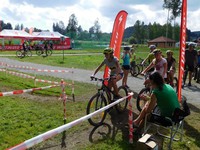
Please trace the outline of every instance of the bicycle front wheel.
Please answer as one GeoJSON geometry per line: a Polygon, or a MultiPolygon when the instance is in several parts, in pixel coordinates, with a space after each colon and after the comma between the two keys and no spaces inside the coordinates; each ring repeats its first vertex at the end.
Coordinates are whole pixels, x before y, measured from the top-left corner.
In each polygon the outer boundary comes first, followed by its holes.
{"type": "MultiPolygon", "coordinates": [[[[126,109],[128,102],[128,98],[127,98],[121,102],[117,104],[116,105],[116,110],[120,113],[124,112],[126,109]]],[[[121,97],[125,97],[128,96],[128,92],[126,88],[124,86],[120,86],[118,89],[118,92],[121,97]]]]}
{"type": "MultiPolygon", "coordinates": [[[[92,97],[89,101],[87,107],[87,112],[85,113],[89,114],[94,112],[98,110],[107,105],[107,102],[104,96],[99,94],[98,92],[97,94],[92,97]]],[[[102,112],[94,116],[89,119],[88,120],[91,125],[96,126],[102,125],[102,124],[105,119],[107,112],[105,111],[102,112]]]]}
{"type": "Polygon", "coordinates": [[[140,71],[140,69],[138,65],[134,65],[136,66],[132,66],[130,70],[131,75],[135,77],[137,77],[139,75],[140,71]]]}
{"type": "Polygon", "coordinates": [[[175,76],[173,79],[173,87],[177,94],[178,88],[178,80],[175,76]]]}
{"type": "Polygon", "coordinates": [[[32,56],[32,52],[30,50],[26,52],[26,54],[29,58],[30,57],[32,56]]]}
{"type": "Polygon", "coordinates": [[[41,49],[37,49],[39,50],[36,50],[36,53],[39,57],[42,53],[42,50],[41,49]]]}
{"type": "Polygon", "coordinates": [[[142,100],[140,97],[143,93],[144,94],[150,95],[150,88],[146,87],[148,88],[143,88],[139,93],[137,97],[136,105],[139,112],[140,111],[141,111],[145,105],[147,101],[142,100]]]}

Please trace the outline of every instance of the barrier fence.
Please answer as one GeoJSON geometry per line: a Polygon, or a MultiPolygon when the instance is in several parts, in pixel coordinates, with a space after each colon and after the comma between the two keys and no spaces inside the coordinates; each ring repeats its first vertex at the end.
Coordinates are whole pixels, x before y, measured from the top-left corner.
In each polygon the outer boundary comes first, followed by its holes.
{"type": "MultiPolygon", "coordinates": [[[[120,99],[94,112],[80,118],[71,122],[56,128],[39,135],[23,142],[22,143],[10,148],[7,149],[10,150],[24,150],[34,146],[35,145],[44,141],[55,136],[60,133],[74,126],[78,125],[78,124],[83,122],[83,121],[87,120],[92,117],[110,108],[128,98],[129,98],[129,103],[131,100],[132,95],[133,97],[133,93],[130,93],[129,95],[120,99]]],[[[132,110],[128,110],[131,111],[132,113],[132,110]]]]}
{"type": "MultiPolygon", "coordinates": [[[[0,62],[0,65],[6,67],[4,68],[0,68],[0,71],[6,72],[6,73],[21,77],[23,78],[27,78],[32,79],[34,80],[34,84],[36,87],[36,82],[48,83],[51,84],[56,85],[60,84],[59,82],[46,80],[41,79],[37,79],[35,73],[35,76],[28,75],[23,73],[20,73],[12,71],[7,70],[7,68],[14,68],[21,69],[32,70],[38,72],[43,72],[60,73],[74,73],[73,71],[67,70],[55,70],[41,69],[37,69],[33,67],[27,66],[12,65],[2,62],[0,62]]],[[[71,86],[72,90],[72,93],[71,93],[73,101],[75,101],[74,84],[74,82],[73,79],[71,84],[69,83],[65,83],[65,85],[71,86]]]]}
{"type": "Polygon", "coordinates": [[[0,92],[0,96],[6,96],[20,94],[24,93],[31,92],[38,90],[42,90],[52,88],[60,86],[58,85],[52,85],[50,86],[42,87],[29,89],[19,90],[17,90],[9,92],[0,92]]]}

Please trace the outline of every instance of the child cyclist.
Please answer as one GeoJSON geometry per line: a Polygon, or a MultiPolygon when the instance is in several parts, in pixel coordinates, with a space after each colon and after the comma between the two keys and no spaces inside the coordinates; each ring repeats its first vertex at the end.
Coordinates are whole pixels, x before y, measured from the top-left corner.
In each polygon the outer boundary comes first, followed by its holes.
{"type": "Polygon", "coordinates": [[[114,90],[114,92],[116,96],[116,98],[120,98],[120,94],[119,96],[118,91],[117,82],[122,79],[123,75],[123,73],[120,67],[119,61],[118,58],[116,58],[113,54],[113,49],[111,48],[105,48],[103,52],[104,56],[105,54],[105,58],[102,62],[96,69],[94,72],[95,73],[91,76],[95,76],[96,73],[100,70],[102,66],[106,65],[111,70],[110,73],[111,80],[108,81],[108,86],[111,90],[112,87],[114,90]]]}

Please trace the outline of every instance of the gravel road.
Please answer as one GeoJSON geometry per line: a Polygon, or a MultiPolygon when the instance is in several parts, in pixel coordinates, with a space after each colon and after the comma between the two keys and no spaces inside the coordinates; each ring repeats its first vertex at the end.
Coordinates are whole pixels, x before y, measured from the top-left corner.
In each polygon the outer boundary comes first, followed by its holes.
{"type": "MultiPolygon", "coordinates": [[[[91,82],[89,77],[93,72],[94,71],[74,68],[75,69],[69,68],[59,67],[44,65],[40,64],[36,64],[27,62],[22,62],[15,60],[14,60],[7,58],[0,57],[0,62],[3,62],[11,65],[28,66],[33,67],[39,69],[58,70],[72,70],[74,71],[73,75],[72,73],[59,73],[41,72],[36,72],[32,70],[28,70],[16,69],[17,70],[21,71],[19,72],[35,73],[39,75],[45,75],[52,76],[60,78],[72,80],[80,82],[89,83],[93,83],[95,82],[91,82]]],[[[182,91],[182,94],[187,98],[189,103],[198,104],[200,104],[200,84],[193,83],[193,86],[189,87],[186,86],[182,91]]],[[[144,87],[143,84],[144,80],[143,77],[140,76],[136,78],[134,77],[129,76],[128,81],[130,89],[137,93],[144,87]]],[[[104,72],[98,72],[97,76],[102,77],[103,73],[104,72]]],[[[1,66],[0,66],[1,68],[3,67],[1,66]]],[[[122,82],[118,83],[121,84],[121,83],[122,82]]]]}

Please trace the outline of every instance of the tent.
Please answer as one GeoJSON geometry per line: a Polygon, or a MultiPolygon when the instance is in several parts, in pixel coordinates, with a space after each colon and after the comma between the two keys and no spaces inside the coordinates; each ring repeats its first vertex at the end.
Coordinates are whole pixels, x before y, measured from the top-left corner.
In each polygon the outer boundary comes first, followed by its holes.
{"type": "Polygon", "coordinates": [[[8,40],[15,39],[20,39],[21,41],[21,43],[23,43],[24,40],[42,40],[40,41],[46,40],[57,41],[55,45],[54,44],[54,49],[59,49],[57,50],[64,49],[70,49],[71,47],[71,42],[69,37],[63,35],[58,32],[50,32],[46,31],[38,32],[33,32],[30,34],[22,30],[9,30],[5,29],[0,32],[0,39],[3,39],[2,42],[2,49],[5,49],[14,50],[18,49],[22,46],[20,45],[4,45],[4,39],[8,39],[8,40]]]}
{"type": "Polygon", "coordinates": [[[0,38],[4,38],[9,39],[14,38],[31,39],[33,38],[33,36],[26,32],[22,30],[11,30],[5,29],[1,31],[0,34],[0,38]]]}

